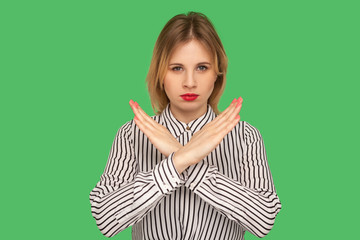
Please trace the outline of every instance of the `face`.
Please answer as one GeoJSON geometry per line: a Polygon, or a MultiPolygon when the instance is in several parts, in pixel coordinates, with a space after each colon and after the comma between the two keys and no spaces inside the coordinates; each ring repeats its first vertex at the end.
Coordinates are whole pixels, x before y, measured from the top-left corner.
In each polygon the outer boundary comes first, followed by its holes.
{"type": "Polygon", "coordinates": [[[207,102],[214,88],[214,86],[217,76],[215,71],[214,64],[211,53],[202,43],[197,40],[191,40],[190,42],[177,46],[171,56],[164,81],[164,89],[170,101],[170,110],[177,119],[181,121],[188,122],[197,118],[204,114],[207,109],[207,102]],[[194,94],[194,98],[190,96],[194,94]]]}

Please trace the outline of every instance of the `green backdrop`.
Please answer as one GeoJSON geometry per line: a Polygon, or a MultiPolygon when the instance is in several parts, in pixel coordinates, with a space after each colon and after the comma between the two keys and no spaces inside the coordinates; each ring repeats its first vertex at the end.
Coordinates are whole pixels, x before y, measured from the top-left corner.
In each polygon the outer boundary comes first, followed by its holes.
{"type": "MultiPolygon", "coordinates": [[[[104,169],[112,142],[118,129],[134,116],[128,103],[130,99],[138,102],[149,114],[153,115],[146,88],[145,80],[156,38],[167,21],[176,14],[192,10],[204,13],[212,20],[223,42],[229,61],[226,89],[218,107],[223,111],[233,98],[242,96],[244,100],[240,118],[258,128],[264,138],[268,159],[277,191],[283,206],[271,231],[264,239],[353,239],[359,222],[359,176],[359,158],[357,153],[359,130],[359,86],[354,82],[360,80],[359,67],[359,1],[276,0],[270,1],[130,1],[63,1],[1,1],[0,5],[1,151],[1,239],[105,239],[98,229],[90,211],[89,193],[98,181],[104,169]]],[[[113,238],[116,239],[131,239],[131,227],[113,238]]],[[[257,239],[247,232],[246,239],[257,239]]]]}

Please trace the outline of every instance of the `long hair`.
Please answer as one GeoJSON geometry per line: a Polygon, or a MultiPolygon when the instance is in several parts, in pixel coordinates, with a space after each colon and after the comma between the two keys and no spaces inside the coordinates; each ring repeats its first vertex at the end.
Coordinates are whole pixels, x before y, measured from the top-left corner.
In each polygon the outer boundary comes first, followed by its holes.
{"type": "Polygon", "coordinates": [[[170,58],[174,50],[179,44],[186,43],[194,39],[199,41],[211,51],[215,65],[215,71],[217,75],[213,91],[208,100],[208,102],[216,114],[220,114],[217,105],[224,90],[226,82],[226,75],[228,60],[224,48],[218,35],[212,23],[204,14],[196,12],[189,12],[186,14],[180,14],[175,16],[168,21],[162,30],[156,41],[152,58],[146,80],[147,85],[153,110],[156,114],[160,114],[165,108],[169,102],[163,86],[164,79],[166,74],[170,58]]]}

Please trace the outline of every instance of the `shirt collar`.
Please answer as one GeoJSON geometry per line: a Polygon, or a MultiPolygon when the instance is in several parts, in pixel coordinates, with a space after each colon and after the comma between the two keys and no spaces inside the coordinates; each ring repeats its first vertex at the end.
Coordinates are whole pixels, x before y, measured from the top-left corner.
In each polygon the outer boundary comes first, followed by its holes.
{"type": "Polygon", "coordinates": [[[208,103],[207,106],[207,111],[203,115],[198,118],[193,120],[187,124],[183,122],[182,122],[175,118],[170,110],[170,103],[168,103],[166,107],[160,115],[160,118],[162,122],[162,125],[166,126],[167,128],[172,134],[175,138],[187,131],[191,131],[192,135],[193,134],[200,130],[205,125],[210,122],[217,116],[210,105],[208,103]],[[190,130],[186,130],[189,126],[190,130]]]}

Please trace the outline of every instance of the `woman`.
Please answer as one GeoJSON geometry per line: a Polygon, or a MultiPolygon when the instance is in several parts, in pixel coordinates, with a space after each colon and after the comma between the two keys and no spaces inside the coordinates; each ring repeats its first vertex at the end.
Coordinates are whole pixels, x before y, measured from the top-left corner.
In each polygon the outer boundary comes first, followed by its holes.
{"type": "Polygon", "coordinates": [[[124,124],[117,132],[104,173],[90,195],[92,213],[100,230],[105,236],[110,237],[132,225],[132,239],[244,239],[245,230],[259,237],[263,237],[271,230],[276,216],[282,206],[276,193],[268,163],[262,138],[258,130],[245,121],[239,121],[242,98],[235,99],[221,114],[217,109],[217,105],[225,86],[227,65],[227,58],[222,44],[211,22],[201,13],[190,12],[186,15],[181,14],[174,17],[165,25],[156,42],[147,80],[152,106],[157,115],[151,117],[146,114],[137,103],[130,100],[130,105],[135,115],[134,119],[124,124]]]}

